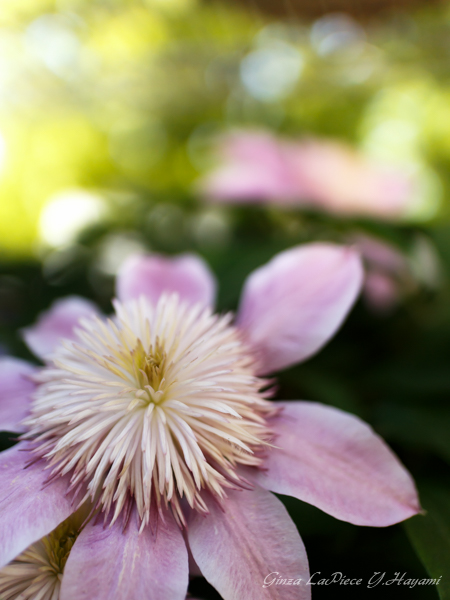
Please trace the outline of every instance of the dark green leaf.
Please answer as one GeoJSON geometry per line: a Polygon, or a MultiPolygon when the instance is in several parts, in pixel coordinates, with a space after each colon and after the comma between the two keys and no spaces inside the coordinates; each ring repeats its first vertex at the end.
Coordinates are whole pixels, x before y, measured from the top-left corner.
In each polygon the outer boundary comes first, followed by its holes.
{"type": "Polygon", "coordinates": [[[406,521],[404,525],[411,542],[432,579],[440,580],[436,588],[442,600],[450,600],[450,578],[448,574],[448,570],[450,563],[450,490],[436,489],[426,489],[421,491],[422,502],[426,514],[416,516],[406,521]]]}

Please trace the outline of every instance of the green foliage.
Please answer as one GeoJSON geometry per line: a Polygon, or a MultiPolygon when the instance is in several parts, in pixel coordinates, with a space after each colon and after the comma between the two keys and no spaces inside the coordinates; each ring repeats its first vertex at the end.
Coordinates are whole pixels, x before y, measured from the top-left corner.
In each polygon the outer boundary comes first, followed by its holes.
{"type": "Polygon", "coordinates": [[[450,560],[450,516],[449,495],[450,491],[448,487],[439,489],[431,488],[425,488],[422,493],[422,501],[425,514],[416,516],[404,524],[405,528],[414,547],[431,577],[435,579],[442,579],[437,588],[441,600],[448,600],[450,596],[450,583],[445,576],[450,560]]]}

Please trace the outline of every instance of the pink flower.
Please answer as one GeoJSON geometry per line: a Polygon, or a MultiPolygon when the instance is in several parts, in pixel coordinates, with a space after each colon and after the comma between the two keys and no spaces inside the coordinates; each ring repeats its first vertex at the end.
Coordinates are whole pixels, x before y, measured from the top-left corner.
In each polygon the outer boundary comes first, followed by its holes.
{"type": "Polygon", "coordinates": [[[281,142],[268,132],[260,131],[239,131],[221,138],[218,149],[219,157],[219,166],[201,181],[199,186],[202,193],[212,200],[221,202],[254,203],[271,202],[283,204],[293,204],[300,203],[308,193],[306,187],[302,188],[299,175],[292,168],[289,145],[281,142]]]}
{"type": "Polygon", "coordinates": [[[412,200],[414,181],[403,171],[386,165],[368,161],[349,146],[340,142],[310,138],[294,142],[278,138],[267,132],[240,131],[224,137],[218,151],[223,160],[218,167],[205,177],[200,184],[200,191],[212,201],[229,202],[271,203],[281,205],[295,205],[312,207],[336,214],[355,215],[370,215],[388,219],[402,216],[412,200]]]}
{"type": "Polygon", "coordinates": [[[407,256],[394,246],[383,240],[364,234],[355,236],[352,240],[364,261],[365,265],[365,278],[363,286],[363,296],[369,308],[380,315],[389,313],[397,307],[406,296],[417,289],[418,285],[413,275],[407,256]]]}
{"type": "Polygon", "coordinates": [[[0,456],[0,592],[7,600],[39,593],[42,600],[142,600],[184,600],[188,583],[188,548],[202,574],[226,600],[301,599],[310,598],[307,557],[300,536],[281,502],[269,492],[288,494],[319,507],[335,517],[358,525],[387,526],[416,514],[420,506],[411,476],[381,439],[362,421],[337,409],[310,402],[272,402],[266,376],[315,354],[338,329],[361,289],[362,269],[358,255],[351,249],[328,244],[311,244],[281,253],[248,277],[234,326],[229,315],[214,315],[211,309],[215,288],[214,278],[202,260],[192,255],[172,259],[155,256],[136,256],[127,261],[118,277],[116,313],[109,321],[99,317],[91,304],[92,316],[86,317],[87,300],[61,300],[23,334],[46,365],[39,369],[9,357],[0,361],[0,426],[25,432],[20,443],[0,456]],[[275,571],[298,583],[294,586],[263,588],[264,577],[275,571]],[[36,577],[36,564],[47,567],[36,577]]]}

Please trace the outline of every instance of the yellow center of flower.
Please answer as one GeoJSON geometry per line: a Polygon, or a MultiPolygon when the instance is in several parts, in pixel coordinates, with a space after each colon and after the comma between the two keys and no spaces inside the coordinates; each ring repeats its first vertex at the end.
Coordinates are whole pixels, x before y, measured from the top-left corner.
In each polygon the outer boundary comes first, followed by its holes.
{"type": "Polygon", "coordinates": [[[207,490],[220,498],[225,496],[225,489],[246,486],[239,472],[239,466],[259,466],[262,461],[262,452],[271,436],[265,418],[274,411],[261,390],[268,383],[255,376],[253,358],[237,330],[230,325],[231,316],[214,316],[209,309],[185,304],[175,296],[163,296],[155,307],[143,299],[123,305],[116,303],[116,316],[107,322],[97,319],[82,321],[76,342],[65,341],[56,353],[53,364],[42,371],[25,438],[34,442],[35,451],[53,466],[52,476],[70,474],[72,488],[84,487],[88,498],[108,514],[112,510],[114,522],[122,512],[125,520],[135,502],[144,527],[149,520],[151,511],[168,504],[180,524],[185,523],[179,500],[184,497],[191,507],[201,511],[207,511],[202,494],[207,490]]]}

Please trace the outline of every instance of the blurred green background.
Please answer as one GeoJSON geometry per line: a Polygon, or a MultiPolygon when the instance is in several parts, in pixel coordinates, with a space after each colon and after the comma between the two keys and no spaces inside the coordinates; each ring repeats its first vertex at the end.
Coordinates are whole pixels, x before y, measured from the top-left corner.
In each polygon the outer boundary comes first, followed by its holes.
{"type": "MultiPolygon", "coordinates": [[[[450,598],[450,6],[446,3],[372,3],[320,2],[321,9],[309,2],[214,2],[195,0],[2,0],[0,7],[0,354],[13,354],[33,360],[17,334],[56,298],[74,293],[92,298],[110,312],[115,273],[126,256],[145,249],[162,253],[198,252],[210,263],[220,283],[219,310],[236,309],[244,277],[279,251],[299,243],[317,240],[346,241],[370,237],[393,247],[404,261],[400,271],[387,269],[395,293],[393,301],[381,307],[362,298],[339,334],[317,357],[280,375],[279,398],[316,400],[348,410],[367,420],[392,446],[417,479],[426,515],[387,529],[358,528],[337,521],[300,502],[283,498],[307,545],[312,573],[341,571],[349,576],[369,578],[374,572],[443,579],[438,587],[379,586],[371,589],[329,587],[313,590],[313,599],[327,598],[450,598]],[[236,129],[264,129],[284,139],[312,136],[347,142],[367,160],[383,162],[414,176],[414,193],[407,210],[396,218],[353,214],[338,215],[312,207],[210,203],[199,191],[199,182],[221,162],[217,152],[217,136],[236,129]]],[[[203,580],[192,580],[191,594],[206,600],[219,597],[203,580]]],[[[374,261],[365,255],[369,273],[374,261]]]]}

